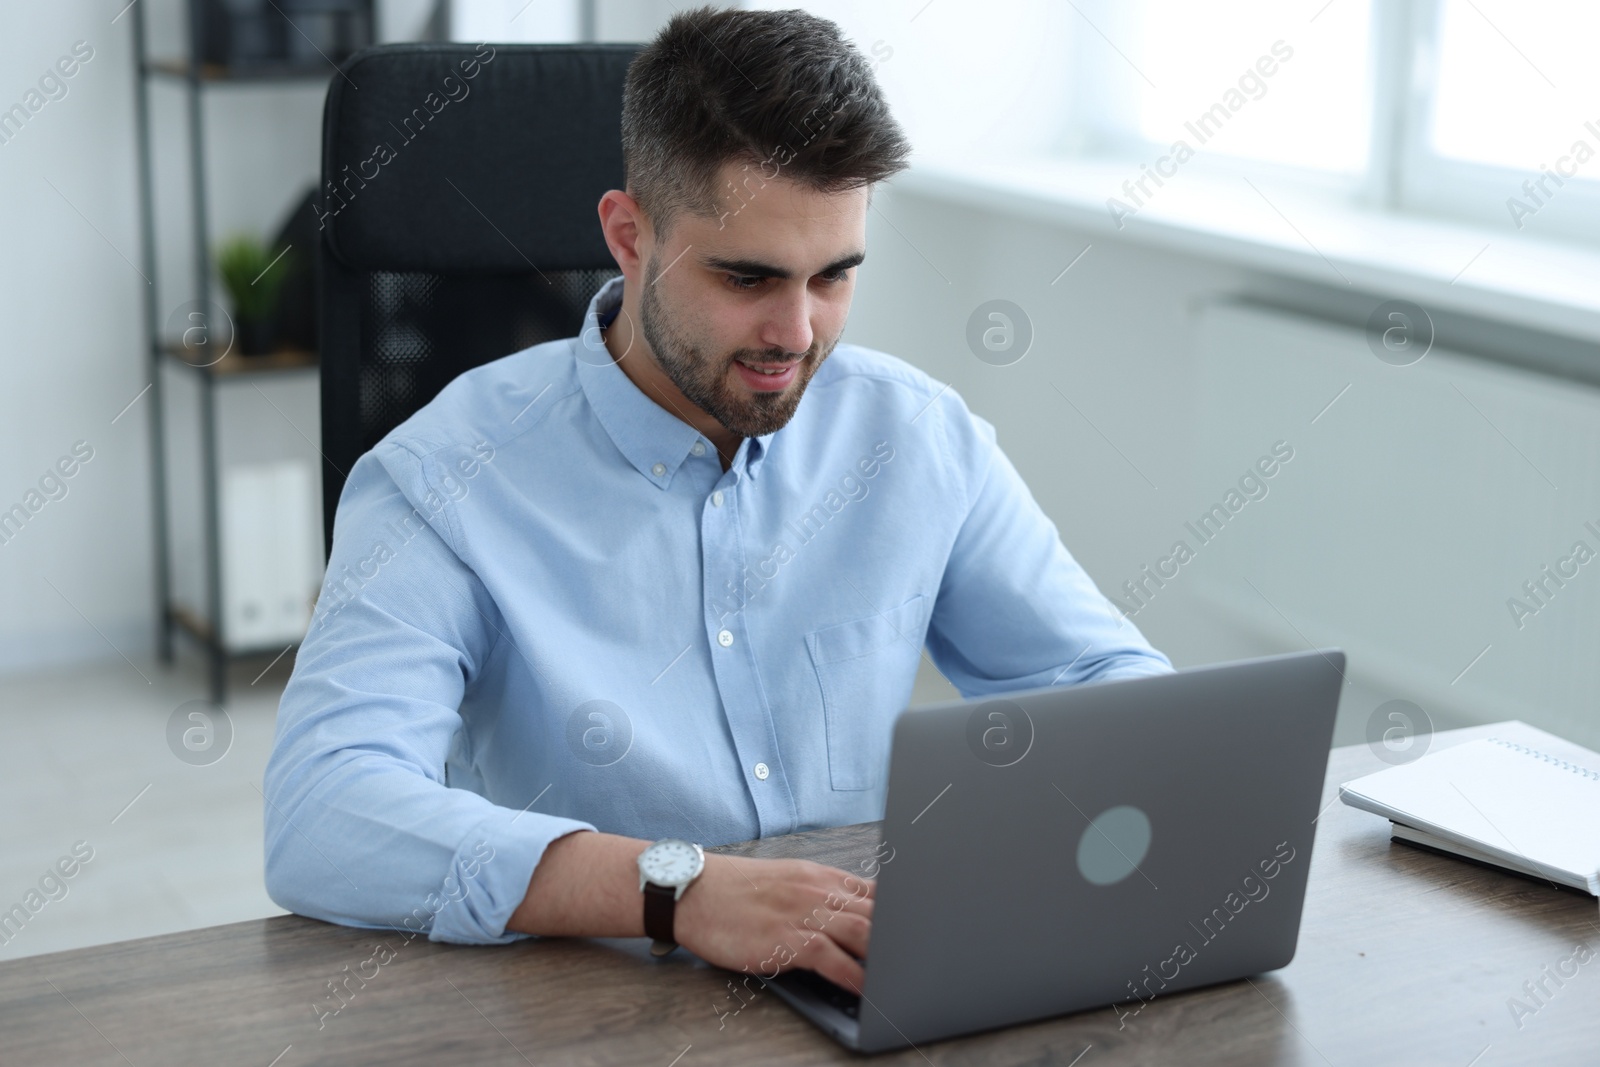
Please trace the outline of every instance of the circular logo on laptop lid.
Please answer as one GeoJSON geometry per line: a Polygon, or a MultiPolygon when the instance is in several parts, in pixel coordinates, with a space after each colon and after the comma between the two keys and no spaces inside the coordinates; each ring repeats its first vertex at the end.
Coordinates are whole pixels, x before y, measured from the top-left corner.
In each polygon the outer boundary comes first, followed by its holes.
{"type": "Polygon", "coordinates": [[[1120,805],[1109,808],[1094,818],[1082,833],[1077,850],[1077,865],[1082,876],[1093,885],[1106,886],[1120,882],[1134,872],[1148,853],[1152,835],[1150,819],[1139,808],[1129,805],[1120,805]]]}

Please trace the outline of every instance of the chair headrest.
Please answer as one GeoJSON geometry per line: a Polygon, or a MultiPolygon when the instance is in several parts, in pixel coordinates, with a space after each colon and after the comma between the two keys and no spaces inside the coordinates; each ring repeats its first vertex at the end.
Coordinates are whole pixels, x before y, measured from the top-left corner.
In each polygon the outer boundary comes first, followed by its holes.
{"type": "Polygon", "coordinates": [[[384,44],[350,56],[332,80],[324,112],[323,179],[318,215],[327,250],[350,269],[465,274],[579,269],[615,266],[597,225],[596,204],[605,190],[624,187],[620,125],[624,78],[639,45],[384,44]]]}

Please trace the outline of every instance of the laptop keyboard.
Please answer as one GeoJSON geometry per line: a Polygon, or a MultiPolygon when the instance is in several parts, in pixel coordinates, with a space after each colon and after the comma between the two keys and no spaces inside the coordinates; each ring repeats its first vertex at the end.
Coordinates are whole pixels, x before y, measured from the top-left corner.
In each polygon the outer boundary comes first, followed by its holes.
{"type": "Polygon", "coordinates": [[[859,1018],[860,997],[811,970],[801,968],[797,968],[785,974],[785,980],[792,986],[806,989],[833,1007],[843,1012],[851,1018],[859,1018]]]}

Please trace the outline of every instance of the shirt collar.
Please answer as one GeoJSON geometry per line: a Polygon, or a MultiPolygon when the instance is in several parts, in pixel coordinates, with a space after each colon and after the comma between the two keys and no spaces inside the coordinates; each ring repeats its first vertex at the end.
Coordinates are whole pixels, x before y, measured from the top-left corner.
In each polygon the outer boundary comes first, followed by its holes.
{"type": "MultiPolygon", "coordinates": [[[[604,345],[602,328],[614,321],[621,309],[624,279],[620,276],[607,281],[590,301],[580,335],[572,340],[579,381],[598,419],[620,451],[640,473],[660,488],[666,488],[696,441],[703,440],[699,432],[644,394],[625,374],[604,345]]],[[[729,469],[756,478],[768,452],[773,433],[742,440],[729,469]]]]}

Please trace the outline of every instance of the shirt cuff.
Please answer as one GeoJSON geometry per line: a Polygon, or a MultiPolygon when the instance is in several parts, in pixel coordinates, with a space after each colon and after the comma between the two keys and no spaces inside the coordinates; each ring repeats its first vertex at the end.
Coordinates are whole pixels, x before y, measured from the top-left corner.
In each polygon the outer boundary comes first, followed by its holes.
{"type": "Polygon", "coordinates": [[[532,936],[505,929],[512,915],[525,898],[533,871],[550,843],[572,831],[596,830],[596,826],[579,820],[500,808],[495,815],[477,826],[463,841],[441,886],[403,921],[408,931],[428,932],[431,940],[467,944],[506,944],[532,936]]]}

